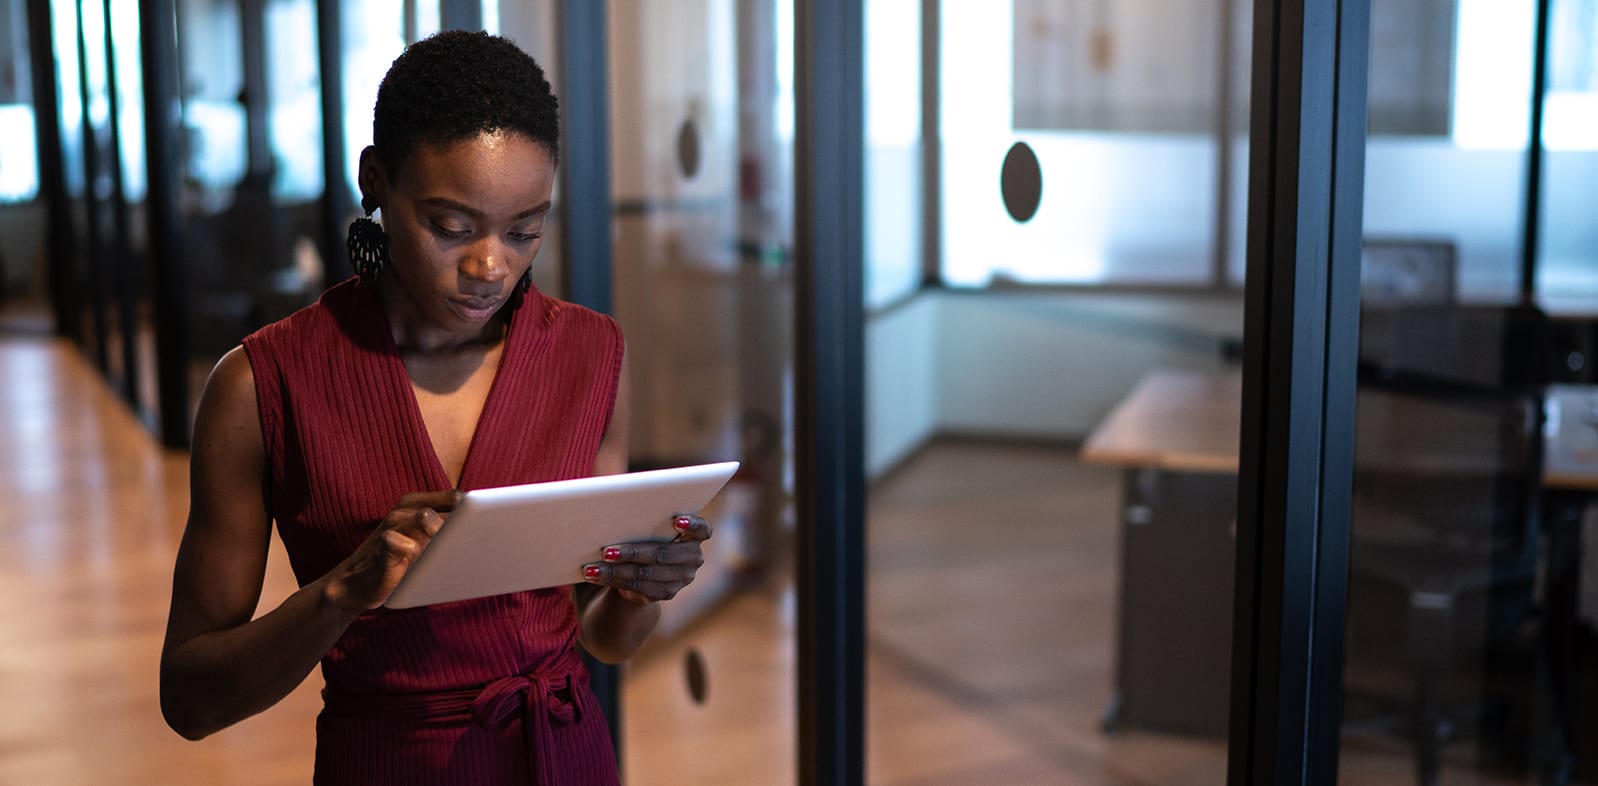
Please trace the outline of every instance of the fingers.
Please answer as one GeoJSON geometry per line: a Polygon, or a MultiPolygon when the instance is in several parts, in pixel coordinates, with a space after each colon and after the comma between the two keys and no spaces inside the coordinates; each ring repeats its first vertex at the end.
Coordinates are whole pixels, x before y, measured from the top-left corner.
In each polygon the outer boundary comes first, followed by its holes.
{"type": "Polygon", "coordinates": [[[415,492],[404,495],[395,506],[396,510],[415,508],[428,508],[443,513],[451,512],[464,497],[464,493],[458,490],[447,490],[423,492],[415,492]]]}
{"type": "Polygon", "coordinates": [[[705,560],[701,544],[712,536],[712,528],[708,521],[696,515],[682,514],[671,518],[678,537],[670,542],[633,542],[610,545],[601,550],[602,562],[583,565],[583,578],[590,583],[611,587],[650,600],[669,600],[692,581],[705,560]]]}
{"type": "Polygon", "coordinates": [[[698,567],[703,564],[703,552],[697,542],[688,543],[662,542],[635,542],[612,545],[603,549],[601,555],[604,561],[610,563],[639,563],[649,565],[669,565],[698,567]]]}
{"type": "Polygon", "coordinates": [[[383,532],[382,537],[385,561],[391,565],[410,565],[419,556],[423,547],[423,543],[402,533],[396,529],[390,529],[383,532]]]}
{"type": "Polygon", "coordinates": [[[712,530],[710,523],[703,518],[696,515],[680,514],[673,517],[673,524],[678,533],[677,540],[682,541],[703,541],[711,538],[712,530]]]}
{"type": "Polygon", "coordinates": [[[593,564],[584,566],[584,576],[586,581],[636,594],[650,600],[669,600],[692,581],[696,567],[669,565],[650,565],[631,563],[593,564]]]}
{"type": "Polygon", "coordinates": [[[385,520],[385,528],[390,531],[397,531],[409,537],[429,541],[443,525],[444,519],[440,513],[430,508],[420,509],[398,509],[390,513],[385,520]]]}
{"type": "Polygon", "coordinates": [[[602,562],[583,565],[583,577],[588,582],[613,588],[649,601],[669,600],[694,580],[697,571],[705,562],[699,539],[680,542],[639,542],[618,544],[602,549],[602,562]]]}

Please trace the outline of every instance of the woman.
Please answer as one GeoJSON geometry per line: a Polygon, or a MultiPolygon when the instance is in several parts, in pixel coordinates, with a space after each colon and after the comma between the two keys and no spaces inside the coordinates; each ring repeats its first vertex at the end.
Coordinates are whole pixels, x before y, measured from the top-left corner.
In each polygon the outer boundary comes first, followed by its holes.
{"type": "Polygon", "coordinates": [[[466,489],[623,472],[627,459],[628,387],[623,339],[612,319],[538,293],[529,276],[550,206],[558,152],[557,103],[538,65],[508,41],[479,33],[445,32],[407,48],[384,77],[375,106],[373,144],[360,154],[359,184],[368,218],[352,223],[349,249],[361,275],[329,290],[316,304],[253,334],[220,360],[205,388],[195,426],[190,515],[178,556],[161,672],[162,713],[177,732],[195,740],[267,708],[294,689],[319,661],[327,684],[317,727],[316,782],[331,784],[469,783],[616,784],[612,744],[575,645],[610,663],[626,659],[640,647],[659,619],[658,605],[692,580],[710,527],[695,516],[674,520],[685,536],[666,548],[616,544],[572,572],[587,584],[405,610],[380,607],[466,489]],[[254,620],[274,519],[301,587],[273,611],[254,620]]]}

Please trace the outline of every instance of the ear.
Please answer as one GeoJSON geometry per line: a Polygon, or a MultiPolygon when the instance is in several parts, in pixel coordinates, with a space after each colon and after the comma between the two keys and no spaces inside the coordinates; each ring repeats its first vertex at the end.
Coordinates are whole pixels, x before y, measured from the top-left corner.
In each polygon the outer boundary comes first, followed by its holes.
{"type": "Polygon", "coordinates": [[[369,145],[363,149],[360,155],[357,177],[357,182],[362,195],[361,204],[363,211],[369,214],[378,209],[387,201],[388,186],[386,173],[374,147],[369,145]]]}

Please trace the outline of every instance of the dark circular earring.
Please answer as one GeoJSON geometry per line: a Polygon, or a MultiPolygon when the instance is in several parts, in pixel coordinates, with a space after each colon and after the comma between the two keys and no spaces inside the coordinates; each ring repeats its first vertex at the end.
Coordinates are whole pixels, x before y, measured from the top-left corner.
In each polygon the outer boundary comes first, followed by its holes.
{"type": "Polygon", "coordinates": [[[371,219],[372,211],[368,209],[365,216],[357,218],[350,224],[347,239],[347,245],[350,262],[363,282],[372,282],[378,277],[389,262],[388,239],[380,224],[371,219]]]}

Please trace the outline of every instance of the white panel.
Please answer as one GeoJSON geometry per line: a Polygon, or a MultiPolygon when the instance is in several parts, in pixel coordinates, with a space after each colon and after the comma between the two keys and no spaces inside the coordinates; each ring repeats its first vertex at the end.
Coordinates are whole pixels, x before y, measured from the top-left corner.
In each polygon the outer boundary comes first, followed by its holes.
{"type": "Polygon", "coordinates": [[[939,389],[936,368],[939,305],[937,293],[926,293],[901,306],[871,317],[866,325],[866,469],[868,477],[876,477],[912,452],[933,435],[936,427],[936,401],[939,389]]]}
{"type": "Polygon", "coordinates": [[[989,292],[968,294],[942,294],[939,324],[960,327],[941,331],[937,357],[938,425],[945,431],[1075,440],[1089,433],[1146,372],[1159,367],[1211,367],[1221,363],[1220,339],[1242,335],[1242,296],[1214,297],[1196,296],[989,292]]]}

